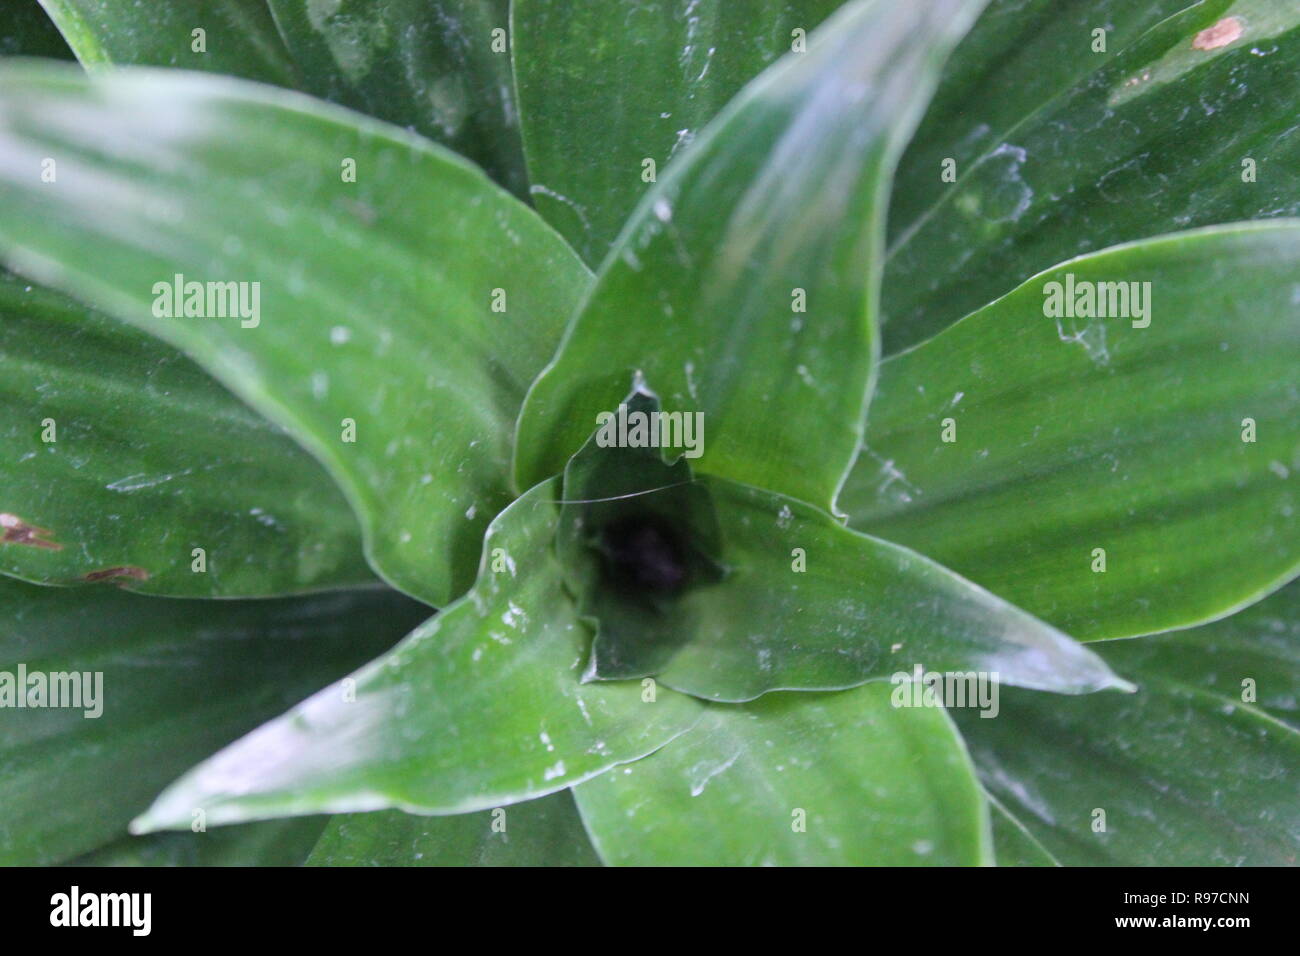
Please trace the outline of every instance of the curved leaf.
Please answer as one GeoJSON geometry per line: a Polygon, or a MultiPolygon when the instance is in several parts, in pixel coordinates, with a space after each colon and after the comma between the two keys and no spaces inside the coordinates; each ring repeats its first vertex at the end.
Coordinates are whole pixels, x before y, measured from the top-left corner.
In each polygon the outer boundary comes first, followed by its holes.
{"type": "Polygon", "coordinates": [[[0,599],[8,611],[0,623],[0,793],[0,863],[29,865],[59,862],[124,836],[127,822],[177,773],[387,646],[428,609],[388,591],[341,592],[296,599],[209,602],[143,597],[111,589],[70,591],[0,578],[0,599]],[[55,674],[91,674],[80,708],[16,707],[20,665],[30,691],[55,674]]]}
{"type": "Polygon", "coordinates": [[[643,161],[649,157],[660,168],[684,149],[742,87],[799,40],[796,29],[807,35],[842,4],[843,0],[682,0],[653,4],[622,0],[575,4],[569,0],[515,0],[511,11],[515,80],[533,200],[540,211],[591,264],[600,263],[647,187],[642,178],[643,161]]]}
{"type": "Polygon", "coordinates": [[[1258,599],[1300,572],[1300,391],[1294,373],[1300,361],[1300,221],[1212,228],[1123,246],[1057,266],[923,345],[884,362],[864,451],[840,501],[857,527],[920,551],[1080,639],[1128,636],[1204,622],[1258,599]],[[1141,292],[1147,318],[1047,316],[1071,282],[1076,307],[1107,282],[1141,292]]]}
{"type": "Polygon", "coordinates": [[[720,559],[729,572],[725,580],[685,595],[670,617],[691,635],[657,676],[665,685],[713,700],[746,700],[777,689],[837,689],[914,670],[994,673],[1002,683],[1077,695],[1108,688],[1129,689],[1099,658],[1074,640],[923,556],[883,540],[847,530],[826,515],[796,501],[721,480],[702,479],[717,508],[723,545],[720,559]]]}
{"type": "Polygon", "coordinates": [[[548,796],[490,811],[439,817],[417,816],[393,810],[333,817],[306,864],[313,866],[595,866],[601,865],[587,836],[570,792],[563,790],[548,796]]]}
{"type": "MultiPolygon", "coordinates": [[[[92,84],[71,72],[28,64],[0,70],[0,252],[19,271],[66,290],[178,346],[251,405],[288,429],[335,475],[359,513],[372,563],[391,583],[438,606],[469,587],[481,534],[492,516],[513,498],[507,479],[514,421],[524,391],[545,360],[589,276],[574,255],[540,219],[466,163],[419,138],[301,97],[224,78],[149,71],[119,71],[92,84]],[[165,316],[192,299],[172,293],[178,274],[188,283],[240,283],[242,311],[230,318],[165,316]],[[57,182],[41,182],[41,157],[57,158],[57,182]]],[[[218,315],[236,311],[215,299],[218,315]]]]}
{"type": "Polygon", "coordinates": [[[987,810],[968,757],[954,728],[942,710],[893,708],[888,687],[870,685],[837,694],[776,694],[742,706],[711,705],[698,726],[648,758],[608,772],[574,788],[579,807],[601,857],[610,865],[957,865],[990,861],[987,810]]]}
{"type": "Polygon", "coordinates": [[[885,355],[914,345],[1055,263],[1091,250],[1179,229],[1250,219],[1300,215],[1300,131],[1294,120],[1300,70],[1300,6],[1269,0],[996,0],[953,55],[944,82],[900,166],[890,209],[890,237],[881,304],[885,355]],[[955,182],[944,182],[943,162],[953,160],[955,182]],[[1096,29],[1105,29],[1105,52],[1096,52],[1096,29]]]}
{"type": "Polygon", "coordinates": [[[287,46],[302,72],[305,91],[406,127],[442,143],[483,166],[495,180],[521,196],[527,188],[512,81],[508,39],[509,0],[335,0],[327,4],[288,0],[267,0],[287,46]]]}
{"type": "Polygon", "coordinates": [[[1295,865],[1300,847],[1300,810],[1293,775],[1300,757],[1300,588],[1293,586],[1254,607],[1221,622],[1188,631],[1097,645],[1112,666],[1138,679],[1139,693],[1068,699],[1012,690],[1003,695],[1000,714],[993,720],[954,712],[984,784],[1018,825],[1054,858],[1067,865],[1172,866],[1295,865]]]}
{"type": "Polygon", "coordinates": [[[7,452],[0,466],[0,572],[42,583],[69,584],[101,580],[140,592],[193,597],[267,596],[342,585],[375,583],[362,554],[359,528],[346,501],[324,471],[287,436],[255,414],[178,353],[141,332],[106,319],[57,294],[0,273],[0,433],[7,452]]]}
{"type": "Polygon", "coordinates": [[[435,814],[464,813],[544,796],[656,749],[697,722],[700,704],[665,689],[647,700],[637,683],[580,683],[589,639],[563,589],[553,548],[556,518],[555,481],[535,488],[500,515],[487,532],[479,581],[471,592],[411,634],[405,641],[343,682],[326,689],[217,754],[171,785],[133,825],[133,832],[185,826],[194,808],[203,808],[210,824],[280,816],[393,808],[435,814]]]}
{"type": "Polygon", "coordinates": [[[163,0],[147,3],[99,0],[40,0],[81,62],[90,68],[112,64],[161,66],[229,74],[286,86],[293,86],[297,74],[264,0],[163,0]]]}
{"type": "Polygon", "coordinates": [[[848,5],[818,31],[807,54],[790,54],[751,83],[663,175],[634,212],[553,363],[533,386],[521,414],[515,471],[522,486],[558,472],[595,427],[597,413],[614,407],[638,370],[659,390],[668,412],[702,412],[708,426],[698,470],[777,491],[828,509],[857,448],[876,352],[874,263],[882,237],[883,201],[893,164],[931,90],[944,55],[977,12],[981,0],[944,0],[923,4],[896,4],[862,0],[848,5]]]}
{"type": "MultiPolygon", "coordinates": [[[[597,628],[588,676],[607,680],[655,676],[668,687],[710,700],[747,701],[771,690],[834,690],[874,680],[905,680],[915,672],[982,672],[1003,683],[1068,693],[1128,687],[1094,654],[1060,632],[922,556],[891,543],[849,530],[828,515],[796,500],[720,479],[693,478],[685,458],[666,466],[653,448],[601,448],[599,436],[588,442],[566,467],[557,549],[580,610],[597,628]],[[674,587],[630,586],[612,554],[653,550],[656,564],[681,565],[674,587]]],[[[635,414],[657,410],[657,397],[641,388],[624,403],[635,414]]]]}

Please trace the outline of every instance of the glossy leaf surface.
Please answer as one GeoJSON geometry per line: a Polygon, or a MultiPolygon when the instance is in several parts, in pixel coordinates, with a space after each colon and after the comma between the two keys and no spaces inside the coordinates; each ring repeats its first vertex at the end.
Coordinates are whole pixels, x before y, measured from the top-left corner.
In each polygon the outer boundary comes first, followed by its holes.
{"type": "Polygon", "coordinates": [[[876,353],[875,298],[884,210],[892,167],[935,82],[944,56],[982,5],[962,0],[903,5],[862,0],[847,5],[812,37],[807,54],[789,54],[746,87],[685,154],[667,167],[632,215],[552,364],[532,388],[521,415],[515,471],[522,485],[556,474],[592,431],[597,413],[614,408],[637,371],[660,394],[667,412],[702,413],[706,431],[697,470],[777,491],[828,509],[856,451],[876,353]]]}
{"type": "Polygon", "coordinates": [[[495,180],[521,196],[527,189],[510,63],[508,27],[509,0],[332,0],[328,3],[305,3],[301,0],[267,0],[275,21],[302,75],[303,90],[419,132],[481,165],[495,180]]]}
{"type": "Polygon", "coordinates": [[[942,85],[900,167],[890,209],[890,237],[882,300],[884,353],[891,354],[927,338],[1059,261],[1087,252],[1176,230],[1249,219],[1300,215],[1300,131],[1294,121],[1300,65],[1300,5],[1272,0],[1150,0],[996,0],[954,54],[942,85]],[[944,162],[950,160],[953,181],[946,181],[944,162]],[[1105,30],[1100,52],[1096,30],[1105,30]]]}
{"type": "Polygon", "coordinates": [[[870,685],[836,694],[776,694],[745,705],[711,705],[697,727],[648,758],[611,771],[574,789],[580,809],[601,855],[610,865],[971,865],[989,860],[987,812],[968,757],[943,710],[892,707],[889,687],[870,685]]]}
{"type": "Polygon", "coordinates": [[[40,0],[81,62],[91,69],[119,65],[159,66],[223,73],[285,86],[293,86],[298,76],[264,0],[160,0],[151,3],[132,0],[40,0]]]}
{"type": "MultiPolygon", "coordinates": [[[[391,644],[428,610],[396,594],[377,590],[334,593],[294,599],[209,602],[146,597],[109,589],[81,590],[41,587],[0,577],[0,593],[6,611],[0,629],[0,803],[0,861],[10,864],[43,864],[65,860],[123,836],[131,816],[141,811],[166,783],[185,768],[391,644]],[[20,687],[32,693],[44,682],[47,707],[15,707],[20,687]],[[51,675],[91,676],[74,681],[51,675]]],[[[187,831],[195,819],[187,807],[183,826],[187,831]]]]}
{"type": "Polygon", "coordinates": [[[842,0],[673,0],[650,4],[629,0],[574,3],[569,0],[514,0],[512,52],[533,201],[540,211],[594,267],[603,259],[647,186],[642,163],[650,158],[660,170],[690,144],[741,88],[781,55],[790,52],[809,33],[842,4],[842,0]]]}
{"type": "Polygon", "coordinates": [[[543,796],[655,750],[696,723],[701,705],[663,688],[649,696],[638,683],[579,683],[590,640],[563,588],[553,550],[556,511],[554,482],[539,486],[502,513],[488,532],[479,581],[471,592],[418,629],[392,651],[214,756],[170,786],[134,825],[137,831],[185,826],[192,807],[203,807],[211,824],[287,815],[393,808],[443,814],[465,813],[543,796]]]}
{"type": "Polygon", "coordinates": [[[1219,228],[1167,236],[1095,254],[1055,267],[923,345],[883,363],[864,452],[840,502],[859,528],[919,550],[1079,639],[1129,636],[1196,624],[1231,612],[1275,589],[1300,571],[1300,385],[1294,372],[1300,365],[1300,223],[1291,221],[1219,228]],[[1110,318],[1080,317],[1078,307],[1099,290],[1110,318]],[[1071,288],[1076,316],[1045,314],[1071,288]],[[1114,317],[1127,296],[1133,317],[1114,317]]]}
{"type": "Polygon", "coordinates": [[[0,465],[0,572],[42,583],[69,584],[100,581],[147,593],[195,597],[265,596],[343,585],[377,583],[363,558],[359,527],[346,501],[326,473],[282,431],[254,413],[182,355],[140,331],[105,318],[64,297],[0,273],[0,433],[6,450],[0,465]]]}
{"type": "Polygon", "coordinates": [[[1018,857],[1005,830],[998,840],[998,854],[1014,861],[1077,865],[1294,866],[1300,849],[1300,807],[1296,800],[1294,770],[1300,760],[1300,713],[1295,692],[1300,683],[1300,589],[1294,586],[1227,620],[1191,630],[1097,645],[1111,666],[1135,677],[1138,693],[1067,699],[1011,689],[1004,692],[998,717],[988,720],[968,711],[954,711],[985,785],[1017,824],[1051,858],[1018,857]]]}
{"type": "Polygon", "coordinates": [[[219,77],[125,70],[90,84],[72,70],[7,64],[0,85],[0,249],[10,263],[178,346],[255,408],[285,427],[328,467],[358,509],[373,565],[394,585],[439,606],[470,585],[483,529],[512,496],[508,476],[514,422],[524,391],[547,357],[589,277],[574,255],[539,218],[462,160],[408,133],[287,93],[219,77]],[[42,156],[57,160],[57,181],[42,182],[42,156]],[[224,299],[212,293],[237,283],[224,299]]]}

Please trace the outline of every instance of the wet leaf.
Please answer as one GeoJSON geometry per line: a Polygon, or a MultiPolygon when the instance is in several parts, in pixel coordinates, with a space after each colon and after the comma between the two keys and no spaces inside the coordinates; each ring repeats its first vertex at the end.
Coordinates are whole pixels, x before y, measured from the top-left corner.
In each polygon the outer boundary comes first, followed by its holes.
{"type": "Polygon", "coordinates": [[[509,50],[509,0],[335,0],[327,4],[287,0],[267,0],[275,21],[302,74],[302,89],[316,95],[406,127],[443,144],[482,166],[495,180],[520,196],[527,196],[527,180],[520,143],[509,50]]]}
{"type": "Polygon", "coordinates": [[[890,208],[890,234],[881,307],[886,355],[922,341],[1052,265],[1082,253],[1175,230],[1249,219],[1300,215],[1300,133],[1294,123],[1300,53],[1300,6],[1269,0],[1149,0],[995,0],[951,58],[945,81],[900,166],[890,208]],[[1094,52],[1096,29],[1105,29],[1105,52],[1094,52]],[[943,180],[944,160],[952,160],[954,183],[943,180]]]}
{"type": "MultiPolygon", "coordinates": [[[[73,688],[85,691],[78,707],[3,707],[0,723],[0,863],[27,865],[59,862],[124,837],[127,824],[165,784],[185,768],[386,647],[428,609],[384,590],[339,592],[305,598],[210,602],[138,596],[113,589],[68,591],[0,578],[0,597],[7,612],[0,624],[0,695],[17,693],[21,666],[29,688],[59,685],[59,701],[76,704],[73,688]],[[53,680],[56,674],[91,675],[84,681],[53,680]]],[[[187,807],[182,826],[188,831],[196,819],[187,807]]]]}
{"type": "Polygon", "coordinates": [[[789,54],[746,87],[685,154],[666,168],[628,222],[554,360],[530,391],[520,419],[515,475],[523,486],[557,473],[595,428],[597,414],[618,404],[635,372],[642,372],[669,412],[702,414],[706,429],[697,470],[777,491],[828,509],[856,451],[876,353],[874,263],[882,240],[884,204],[892,167],[936,80],[942,60],[982,3],[948,0],[925,4],[893,4],[864,0],[847,5],[813,37],[807,54],[789,54]]]}
{"type": "Polygon", "coordinates": [[[610,865],[973,865],[990,860],[987,813],[967,755],[943,710],[892,707],[888,687],[870,685],[836,694],[774,694],[745,705],[711,705],[698,726],[648,758],[611,771],[575,788],[579,807],[601,857],[610,865]]]}
{"type": "Polygon", "coordinates": [[[995,827],[999,860],[1046,863],[1045,854],[1066,865],[1294,866],[1300,849],[1300,811],[1295,798],[1294,769],[1300,757],[1300,711],[1295,692],[1300,680],[1300,589],[1294,586],[1226,620],[1187,631],[1096,645],[1111,666],[1136,678],[1138,693],[1067,699],[1008,689],[995,720],[967,711],[954,711],[985,786],[1005,809],[1006,825],[995,827]],[[1023,856],[1024,836],[1040,846],[1037,858],[1023,856]]]}
{"type": "Polygon", "coordinates": [[[513,58],[533,199],[539,211],[594,267],[604,258],[647,186],[643,178],[643,161],[652,159],[658,171],[683,152],[741,88],[781,55],[789,52],[842,4],[842,0],[675,0],[654,4],[617,0],[576,4],[568,0],[515,0],[513,7],[513,58]]]}
{"type": "Polygon", "coordinates": [[[1081,640],[1128,636],[1195,624],[1230,613],[1268,593],[1300,572],[1300,417],[1300,389],[1294,373],[1300,361],[1300,299],[1295,281],[1300,264],[1300,221],[1215,228],[1163,237],[1105,251],[1057,266],[923,345],[883,363],[864,451],[840,501],[857,527],[920,551],[1081,640]],[[1100,290],[1109,318],[1046,315],[1067,295],[1077,307],[1100,290]],[[1133,293],[1125,318],[1122,294],[1133,293]]]}
{"type": "Polygon", "coordinates": [[[525,390],[550,353],[589,276],[573,254],[539,218],[462,160],[416,136],[288,93],[217,77],[154,71],[118,71],[92,84],[70,70],[29,63],[4,65],[0,104],[0,254],[18,270],[69,292],[177,346],[258,411],[285,427],[326,466],[358,510],[371,563],[390,583],[439,606],[470,586],[483,529],[514,496],[508,480],[514,422],[525,390]],[[55,182],[42,182],[42,157],[57,161],[55,182]],[[226,302],[208,293],[223,283],[237,283],[226,302]]]}
{"type": "Polygon", "coordinates": [[[471,592],[414,632],[394,650],[210,758],[169,787],[133,825],[135,832],[186,826],[192,807],[203,807],[210,823],[228,823],[279,816],[394,808],[426,813],[455,814],[496,807],[547,795],[655,750],[697,722],[700,705],[663,687],[649,696],[639,683],[580,683],[590,640],[562,586],[553,548],[557,511],[554,481],[538,487],[504,511],[488,531],[479,581],[471,592]]]}
{"type": "Polygon", "coordinates": [[[7,450],[0,467],[0,571],[38,583],[73,584],[94,580],[146,593],[194,597],[264,596],[375,582],[362,554],[360,530],[346,501],[326,473],[284,433],[253,412],[182,355],[138,330],[109,320],[56,293],[0,273],[0,432],[7,450]]]}

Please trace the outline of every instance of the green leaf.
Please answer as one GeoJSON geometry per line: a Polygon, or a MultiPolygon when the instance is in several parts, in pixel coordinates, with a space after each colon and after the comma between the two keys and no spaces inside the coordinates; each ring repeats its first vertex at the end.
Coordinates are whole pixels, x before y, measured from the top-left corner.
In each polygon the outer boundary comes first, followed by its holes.
{"type": "Polygon", "coordinates": [[[0,572],[40,583],[69,584],[102,580],[140,592],[193,597],[266,596],[342,585],[375,583],[362,554],[359,528],[346,501],[323,470],[283,433],[247,408],[183,356],[141,332],[104,318],[59,295],[0,273],[0,431],[7,453],[0,461],[0,572]]]}
{"type": "Polygon", "coordinates": [[[660,391],[666,411],[703,413],[707,428],[698,470],[784,493],[829,509],[857,448],[877,345],[874,324],[877,258],[882,237],[883,201],[893,164],[935,81],[940,62],[982,4],[963,0],[901,5],[864,0],[848,5],[816,33],[806,54],[791,54],[756,78],[663,174],[635,211],[551,366],[531,389],[520,420],[515,472],[522,486],[558,472],[592,431],[597,413],[615,406],[638,369],[660,391]]]}
{"type": "Polygon", "coordinates": [[[1293,122],[1300,64],[1300,6],[1269,0],[1149,0],[996,0],[953,55],[946,78],[899,169],[890,211],[890,237],[881,306],[885,354],[891,354],[927,338],[1051,265],[1088,251],[1175,230],[1256,218],[1300,215],[1300,141],[1293,122]],[[1105,28],[1106,51],[1094,52],[1093,30],[1105,28]],[[943,181],[944,160],[954,161],[955,182],[943,181]]]}
{"type": "Polygon", "coordinates": [[[281,867],[302,865],[319,839],[328,819],[324,816],[268,821],[190,833],[169,832],[126,837],[70,862],[73,866],[185,866],[264,866],[281,867]]]}
{"type": "Polygon", "coordinates": [[[592,265],[604,257],[647,186],[642,177],[644,159],[653,159],[659,169],[684,149],[742,87],[782,54],[793,50],[796,27],[806,36],[842,4],[842,0],[750,0],[743,4],[721,0],[677,0],[651,5],[628,0],[575,4],[568,0],[515,0],[512,10],[514,69],[533,200],[540,211],[592,265]]]}
{"type": "Polygon", "coordinates": [[[306,864],[313,866],[596,866],[601,864],[585,832],[570,791],[563,791],[508,807],[474,813],[435,817],[388,811],[334,816],[306,864]]]}
{"type": "Polygon", "coordinates": [[[513,497],[508,478],[514,420],[525,390],[545,360],[590,277],[570,249],[534,214],[462,160],[410,134],[298,96],[225,78],[145,70],[119,71],[92,84],[68,70],[25,64],[0,67],[0,252],[18,270],[69,292],[179,347],[254,408],[285,427],[328,468],[359,512],[372,565],[394,585],[439,606],[469,587],[483,529],[513,497]],[[240,317],[165,317],[177,276],[189,283],[245,282],[240,317]],[[41,182],[41,157],[57,160],[57,182],[41,182]],[[346,182],[349,160],[356,162],[356,182],[346,182]]]}
{"type": "Polygon", "coordinates": [[[286,44],[303,74],[303,90],[415,131],[445,145],[483,166],[494,179],[521,196],[527,191],[507,38],[509,0],[334,0],[328,3],[305,3],[301,0],[268,0],[270,8],[286,44]],[[502,30],[494,43],[493,31],[502,30]]]}
{"type": "Polygon", "coordinates": [[[999,866],[1057,866],[1061,865],[1033,836],[1031,832],[995,798],[986,793],[989,802],[996,861],[999,866]]]}
{"type": "MultiPolygon", "coordinates": [[[[827,514],[795,500],[721,479],[693,477],[685,458],[666,466],[653,448],[601,447],[597,434],[567,466],[557,548],[583,615],[592,617],[597,628],[589,676],[619,679],[655,676],[668,687],[711,700],[746,701],[772,690],[833,690],[873,680],[908,680],[915,670],[993,673],[1001,682],[1072,694],[1128,686],[1083,645],[924,557],[899,546],[846,529],[827,514]],[[651,581],[628,579],[636,572],[654,574],[651,581]],[[655,566],[642,572],[647,549],[655,566]]],[[[640,387],[625,403],[630,416],[658,409],[657,397],[640,387]]]]}
{"type": "Polygon", "coordinates": [[[203,807],[211,824],[280,816],[393,808],[426,813],[457,814],[544,796],[654,750],[692,726],[699,717],[700,704],[665,689],[649,696],[635,683],[579,683],[590,640],[563,588],[553,546],[557,516],[555,481],[534,489],[501,514],[487,531],[479,580],[471,592],[411,634],[397,648],[212,757],[168,788],[133,826],[134,832],[186,826],[193,808],[203,807]]]}
{"type": "MultiPolygon", "coordinates": [[[[0,600],[7,612],[0,624],[0,700],[7,700],[0,723],[0,863],[29,865],[59,862],[123,836],[127,824],[169,780],[188,766],[386,647],[427,610],[391,592],[372,590],[263,601],[209,602],[143,597],[111,589],[71,591],[0,578],[0,600]],[[16,708],[20,665],[26,675],[92,674],[81,708],[16,708]]],[[[184,828],[194,820],[187,808],[184,828]]]]}
{"type": "Polygon", "coordinates": [[[0,29],[0,56],[12,56],[16,55],[71,59],[73,55],[57,28],[39,4],[33,0],[22,0],[22,2],[6,5],[5,20],[0,29]]]}
{"type": "Polygon", "coordinates": [[[1095,654],[1060,632],[921,555],[888,542],[845,529],[826,514],[794,500],[718,479],[701,479],[716,505],[724,546],[720,558],[729,573],[723,582],[688,593],[673,611],[673,619],[692,635],[658,675],[665,685],[714,700],[746,700],[775,689],[836,689],[913,670],[917,664],[930,671],[978,671],[998,674],[1002,683],[1072,694],[1127,687],[1095,654]]]}
{"type": "Polygon", "coordinates": [[[888,687],[870,685],[833,695],[776,694],[742,706],[711,705],[696,728],[648,758],[604,774],[575,788],[579,807],[601,857],[610,865],[957,865],[990,861],[987,811],[967,755],[944,710],[893,708],[888,687]]]}
{"type": "Polygon", "coordinates": [[[147,3],[94,0],[40,0],[81,62],[90,68],[119,64],[160,66],[227,74],[292,87],[297,75],[264,0],[157,0],[147,3]]]}
{"type": "Polygon", "coordinates": [[[984,784],[1019,826],[1062,864],[1128,866],[1295,865],[1300,844],[1300,807],[1296,800],[1294,769],[1300,759],[1300,713],[1295,692],[1300,683],[1300,588],[1293,586],[1250,609],[1221,622],[1191,630],[1135,640],[1107,642],[1097,646],[1112,666],[1138,679],[1139,693],[1068,699],[1012,690],[1003,696],[997,718],[985,720],[972,712],[954,711],[984,784]]]}
{"type": "Polygon", "coordinates": [[[920,551],[1081,640],[1127,636],[1201,623],[1255,601],[1300,572],[1300,500],[1295,475],[1300,466],[1300,393],[1297,389],[1300,221],[1213,228],[1124,246],[1059,265],[921,346],[883,363],[864,451],[840,501],[857,527],[920,551]],[[1143,299],[1148,319],[1055,317],[1046,314],[1072,274],[1076,298],[1093,283],[1151,283],[1143,299]]]}

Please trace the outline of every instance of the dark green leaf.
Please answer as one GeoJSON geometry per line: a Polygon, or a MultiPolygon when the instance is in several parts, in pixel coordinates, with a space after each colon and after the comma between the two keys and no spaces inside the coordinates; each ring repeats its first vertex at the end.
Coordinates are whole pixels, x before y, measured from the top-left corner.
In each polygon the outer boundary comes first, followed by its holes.
{"type": "Polygon", "coordinates": [[[306,861],[327,822],[326,816],[269,821],[188,833],[170,832],[127,837],[69,862],[76,866],[269,866],[280,867],[300,865],[306,861]]]}
{"type": "MultiPolygon", "coordinates": [[[[1067,865],[1295,865],[1300,847],[1300,810],[1293,773],[1300,759],[1296,689],[1300,684],[1300,588],[1292,586],[1257,606],[1218,623],[1183,632],[1097,645],[1112,667],[1136,678],[1138,694],[1064,698],[1008,689],[995,719],[984,719],[972,712],[954,711],[984,783],[1018,825],[1054,858],[1067,865]]],[[[1020,862],[1004,828],[997,850],[1020,862]]]]}
{"type": "Polygon", "coordinates": [[[483,529],[512,496],[508,478],[514,422],[524,391],[543,364],[589,277],[577,258],[537,216],[463,161],[411,134],[288,93],[224,78],[156,71],[119,71],[91,85],[74,72],[29,64],[4,66],[0,95],[0,247],[10,263],[178,346],[253,407],[284,426],[329,468],[359,512],[372,564],[393,584],[438,606],[469,587],[483,529]],[[254,318],[162,317],[178,273],[188,282],[243,282],[249,308],[256,281],[260,307],[254,318]],[[42,157],[57,159],[57,181],[41,182],[42,157]],[[348,160],[356,162],[356,182],[345,181],[348,160]]]}
{"type": "MultiPolygon", "coordinates": [[[[185,768],[390,644],[428,609],[390,592],[372,590],[263,601],[209,602],[143,597],[111,589],[70,591],[0,578],[0,599],[7,611],[0,623],[0,701],[9,700],[0,711],[0,863],[29,864],[58,862],[98,847],[124,833],[127,823],[165,784],[185,768]],[[92,679],[80,708],[15,708],[20,665],[29,679],[34,675],[102,673],[102,683],[92,679]]],[[[188,830],[194,818],[187,807],[182,825],[188,830]]]]}
{"type": "Polygon", "coordinates": [[[870,685],[838,694],[774,694],[743,706],[711,705],[699,725],[648,758],[608,772],[575,788],[580,810],[601,856],[610,865],[959,865],[990,861],[987,809],[964,748],[944,710],[893,708],[888,687],[870,685]]]}
{"type": "Polygon", "coordinates": [[[0,56],[23,55],[67,59],[72,59],[73,54],[52,21],[36,0],[19,0],[6,6],[4,23],[0,26],[0,56]]]}
{"type": "Polygon", "coordinates": [[[284,40],[302,72],[304,90],[411,129],[444,144],[483,166],[495,179],[517,194],[526,195],[527,186],[515,107],[507,32],[509,0],[335,0],[325,3],[296,0],[269,0],[269,5],[284,40]]]}
{"type": "Polygon", "coordinates": [[[890,239],[882,299],[885,353],[891,354],[930,336],[1053,264],[1088,251],[1188,227],[1300,214],[1300,133],[1295,124],[1295,104],[1300,92],[1300,5],[1274,0],[997,0],[954,54],[946,79],[900,168],[890,210],[890,239]],[[1094,52],[1093,29],[1106,29],[1106,51],[1094,52]],[[944,159],[955,161],[956,183],[942,179],[944,159]]]}
{"type": "Polygon", "coordinates": [[[307,862],[311,866],[593,866],[601,865],[590,843],[569,790],[503,808],[453,816],[428,817],[389,811],[334,816],[307,862]]]}
{"type": "Polygon", "coordinates": [[[296,72],[264,0],[84,0],[40,0],[81,62],[91,68],[113,64],[162,66],[229,74],[286,86],[294,85],[296,72]]]}
{"type": "Polygon", "coordinates": [[[531,389],[521,416],[515,470],[522,485],[557,473],[591,432],[597,413],[615,407],[635,372],[643,372],[670,412],[701,413],[706,427],[698,470],[774,490],[828,509],[856,450],[876,351],[874,262],[882,239],[883,199],[894,161],[933,84],[943,56],[978,10],[980,1],[944,0],[929,4],[890,4],[863,0],[848,5],[818,31],[807,54],[790,54],[749,85],[660,179],[635,212],[551,366],[531,389]]]}
{"type": "Polygon", "coordinates": [[[0,434],[7,450],[0,466],[0,572],[43,583],[103,581],[141,592],[196,597],[264,596],[340,585],[375,583],[362,554],[359,528],[346,501],[320,466],[279,430],[254,413],[177,352],[137,330],[106,319],[57,294],[0,273],[0,434]]]}
{"type": "Polygon", "coordinates": [[[610,0],[576,4],[569,0],[515,0],[512,11],[514,65],[533,199],[538,209],[593,266],[604,257],[647,185],[642,176],[644,159],[652,159],[659,169],[685,148],[742,87],[796,43],[795,28],[810,34],[843,0],[670,0],[650,4],[635,0],[610,0]]]}
{"type": "Polygon", "coordinates": [[[699,720],[700,704],[666,689],[648,695],[638,683],[580,683],[590,640],[563,588],[554,552],[556,482],[548,482],[512,504],[488,529],[479,580],[471,592],[413,633],[397,648],[212,757],[173,784],[133,826],[135,831],[186,826],[193,807],[203,807],[210,823],[238,822],[275,816],[392,808],[453,815],[541,797],[657,749],[699,720]]]}
{"type": "Polygon", "coordinates": [[[921,346],[883,363],[864,451],[840,501],[857,527],[920,551],[1080,639],[1128,636],[1199,623],[1229,613],[1273,590],[1300,571],[1300,392],[1294,371],[1300,366],[1300,221],[1215,228],[1160,238],[1095,254],[1055,267],[921,346]],[[1100,283],[1150,283],[1145,319],[1058,317],[1044,314],[1072,274],[1077,297],[1100,283]]]}

